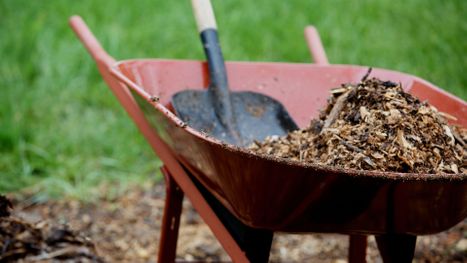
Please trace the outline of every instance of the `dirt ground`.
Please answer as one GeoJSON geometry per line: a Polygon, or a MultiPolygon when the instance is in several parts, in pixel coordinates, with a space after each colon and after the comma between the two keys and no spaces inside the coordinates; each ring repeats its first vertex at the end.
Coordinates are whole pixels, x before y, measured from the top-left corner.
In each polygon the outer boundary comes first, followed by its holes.
{"type": "MultiPolygon", "coordinates": [[[[111,200],[102,200],[98,202],[85,204],[74,200],[62,200],[39,203],[27,198],[22,200],[14,199],[14,207],[13,215],[24,219],[32,223],[47,221],[53,224],[67,224],[73,229],[88,237],[95,244],[98,254],[107,262],[155,262],[158,249],[161,219],[164,202],[164,184],[158,184],[145,190],[138,188],[131,189],[119,197],[111,200]]],[[[346,262],[348,238],[342,235],[318,234],[299,235],[293,234],[275,234],[270,257],[271,262],[346,262]]],[[[189,202],[185,199],[177,250],[177,258],[185,260],[221,261],[229,261],[229,258],[212,234],[207,225],[202,221],[189,202]]],[[[447,231],[436,235],[419,237],[417,243],[415,262],[467,262],[467,220],[447,231]]],[[[367,262],[381,262],[375,243],[371,236],[367,253],[367,262]]]]}

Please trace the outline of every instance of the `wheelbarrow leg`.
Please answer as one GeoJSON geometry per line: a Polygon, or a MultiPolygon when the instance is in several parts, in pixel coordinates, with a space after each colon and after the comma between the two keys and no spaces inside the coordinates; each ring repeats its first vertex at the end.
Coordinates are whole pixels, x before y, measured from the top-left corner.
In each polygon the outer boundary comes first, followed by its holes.
{"type": "Polygon", "coordinates": [[[350,235],[349,238],[348,263],[362,263],[366,262],[367,237],[368,236],[360,235],[350,235]]]}
{"type": "Polygon", "coordinates": [[[403,235],[391,234],[375,236],[378,247],[379,250],[384,263],[409,263],[413,260],[417,236],[401,234],[403,235]]]}
{"type": "Polygon", "coordinates": [[[161,231],[158,255],[158,262],[175,262],[178,235],[180,219],[182,208],[182,203],[184,195],[183,192],[172,177],[171,177],[164,166],[161,170],[165,178],[166,188],[166,193],[161,231]]]}

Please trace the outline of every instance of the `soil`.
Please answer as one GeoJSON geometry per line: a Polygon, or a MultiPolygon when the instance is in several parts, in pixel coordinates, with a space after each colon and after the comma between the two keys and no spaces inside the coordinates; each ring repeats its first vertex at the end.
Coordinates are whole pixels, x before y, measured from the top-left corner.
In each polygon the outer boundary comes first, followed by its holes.
{"type": "MultiPolygon", "coordinates": [[[[14,209],[11,216],[0,217],[0,262],[8,262],[4,257],[9,249],[5,247],[6,238],[3,233],[16,230],[10,226],[5,227],[4,222],[17,221],[25,230],[19,231],[28,237],[29,247],[23,244],[24,251],[21,262],[155,262],[157,253],[164,200],[164,184],[158,184],[147,189],[133,188],[117,198],[100,200],[94,203],[82,203],[75,200],[62,200],[37,202],[32,198],[17,197],[13,199],[14,209]],[[55,232],[67,234],[61,236],[56,243],[44,241],[55,232]],[[35,247],[41,248],[43,252],[38,252],[35,247]],[[41,233],[37,234],[37,228],[41,233]]],[[[275,235],[270,256],[271,262],[346,262],[348,243],[348,239],[345,235],[329,234],[310,234],[304,235],[279,233],[275,235]]],[[[182,260],[229,261],[229,258],[212,234],[208,226],[204,224],[189,202],[185,198],[178,241],[177,258],[182,260]]],[[[467,262],[467,220],[442,233],[418,238],[414,262],[467,262]]],[[[381,262],[375,243],[371,236],[367,253],[367,262],[381,262]]],[[[0,213],[3,204],[0,200],[0,213]]],[[[15,239],[22,239],[16,234],[15,239]]]]}
{"type": "Polygon", "coordinates": [[[343,84],[336,89],[332,89],[328,104],[322,111],[319,118],[311,121],[310,125],[304,129],[294,131],[283,137],[271,136],[267,138],[262,142],[256,142],[249,147],[255,153],[330,166],[335,166],[348,169],[370,170],[430,174],[453,173],[467,173],[467,129],[450,125],[447,120],[456,120],[453,116],[440,112],[434,107],[403,91],[401,84],[368,77],[371,68],[361,81],[355,84],[343,84]]]}

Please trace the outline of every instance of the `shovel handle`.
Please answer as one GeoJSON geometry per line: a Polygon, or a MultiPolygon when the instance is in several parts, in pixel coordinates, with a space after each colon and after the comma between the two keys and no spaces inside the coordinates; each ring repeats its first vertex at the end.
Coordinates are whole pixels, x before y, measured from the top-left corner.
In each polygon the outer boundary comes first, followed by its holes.
{"type": "Polygon", "coordinates": [[[211,82],[210,88],[214,88],[217,90],[211,89],[216,93],[222,96],[227,96],[228,90],[228,84],[224,60],[219,41],[216,23],[212,6],[210,0],[192,0],[193,11],[198,28],[205,55],[207,60],[211,82]]]}
{"type": "Polygon", "coordinates": [[[210,0],[192,0],[192,6],[199,33],[200,33],[207,29],[217,29],[217,26],[212,6],[210,0]]]}
{"type": "Polygon", "coordinates": [[[211,79],[210,91],[214,92],[216,97],[227,103],[230,102],[225,101],[228,97],[228,84],[224,60],[221,48],[219,42],[216,23],[212,6],[210,0],[192,0],[193,13],[195,17],[199,32],[205,55],[207,60],[209,71],[210,81],[211,79]]]}

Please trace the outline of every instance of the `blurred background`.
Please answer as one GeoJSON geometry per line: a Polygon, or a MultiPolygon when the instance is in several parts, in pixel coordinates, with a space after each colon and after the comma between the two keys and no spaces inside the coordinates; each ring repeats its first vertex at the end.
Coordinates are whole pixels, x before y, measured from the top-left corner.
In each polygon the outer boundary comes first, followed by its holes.
{"type": "MultiPolygon", "coordinates": [[[[66,195],[88,200],[103,195],[114,195],[132,185],[149,185],[160,178],[158,171],[160,163],[124,111],[103,82],[92,60],[68,26],[68,17],[75,14],[81,15],[107,51],[118,60],[130,58],[155,58],[204,59],[188,1],[146,0],[125,1],[121,0],[103,1],[82,0],[78,1],[54,0],[41,1],[21,0],[0,0],[0,192],[30,191],[44,198],[66,195]]],[[[303,35],[305,25],[313,24],[319,29],[330,62],[337,64],[358,64],[392,69],[417,75],[462,98],[467,100],[467,0],[383,0],[379,1],[317,0],[276,1],[266,0],[213,0],[225,56],[227,60],[255,61],[280,61],[310,63],[310,57],[303,35]]]]}

